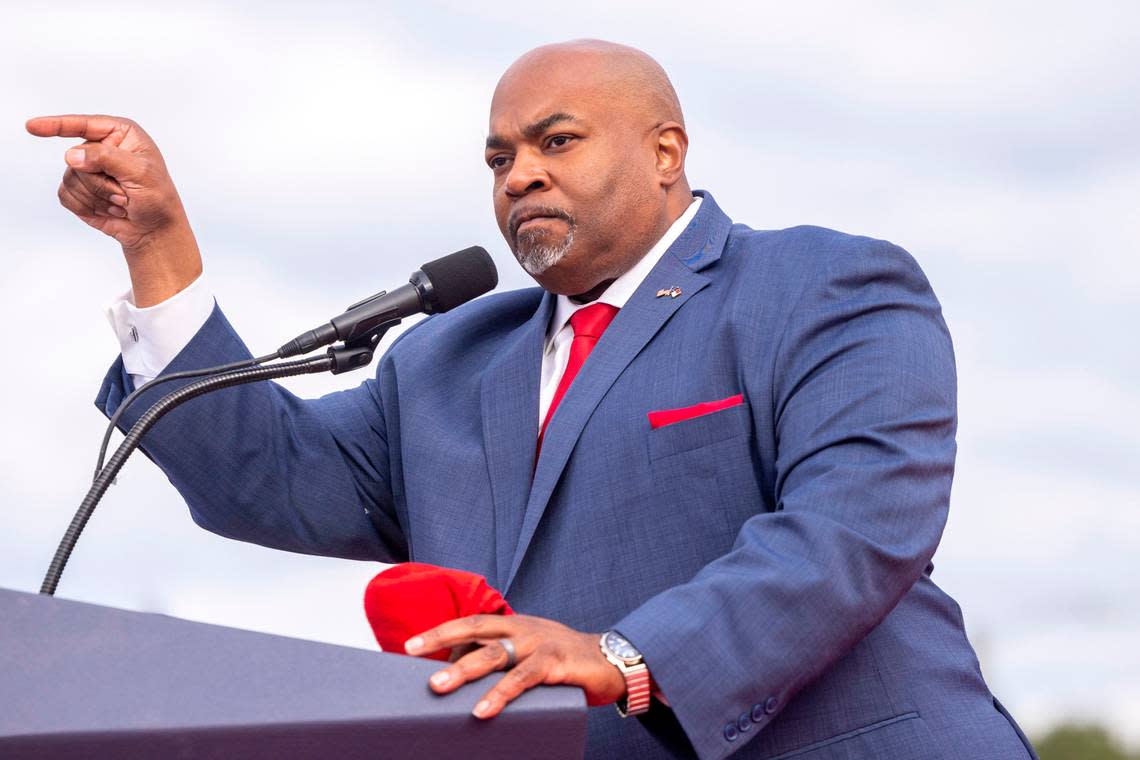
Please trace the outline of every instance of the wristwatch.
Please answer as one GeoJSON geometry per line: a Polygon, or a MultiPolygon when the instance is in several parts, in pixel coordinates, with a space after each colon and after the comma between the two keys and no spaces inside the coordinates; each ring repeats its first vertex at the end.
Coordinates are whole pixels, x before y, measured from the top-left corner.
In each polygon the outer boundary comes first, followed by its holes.
{"type": "Polygon", "coordinates": [[[626,682],[627,692],[626,696],[618,701],[615,705],[619,714],[623,717],[642,714],[649,709],[651,694],[651,681],[648,668],[640,652],[618,632],[612,630],[601,635],[600,648],[607,660],[620,670],[626,682]]]}

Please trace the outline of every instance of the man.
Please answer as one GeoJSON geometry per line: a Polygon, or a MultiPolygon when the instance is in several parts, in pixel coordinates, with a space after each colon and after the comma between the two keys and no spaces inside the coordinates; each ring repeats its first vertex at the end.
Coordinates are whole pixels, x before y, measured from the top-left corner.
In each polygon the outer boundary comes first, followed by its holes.
{"type": "MultiPolygon", "coordinates": [[[[513,668],[475,709],[488,719],[524,690],[542,682],[578,684],[592,706],[620,702],[638,719],[596,708],[589,716],[590,757],[724,756],[821,758],[1018,758],[1033,752],[982,680],[957,605],[930,580],[931,560],[945,522],[955,448],[955,386],[952,350],[937,302],[913,258],[888,243],[812,227],[762,233],[731,223],[707,193],[692,193],[684,172],[687,138],[679,104],[664,71],[644,53],[609,43],[581,41],[531,50],[505,72],[493,97],[486,160],[493,173],[495,217],[516,258],[542,287],[494,295],[421,322],[402,336],[381,360],[375,379],[354,390],[303,402],[274,384],[251,385],[213,395],[173,413],[145,446],[183,494],[197,523],[223,535],[295,551],[395,562],[412,559],[481,573],[524,615],[460,619],[408,640],[413,655],[474,642],[481,645],[431,678],[440,693],[514,663],[513,668]]],[[[249,354],[203,288],[198,248],[157,149],[137,124],[110,117],[49,117],[28,122],[32,134],[85,137],[60,186],[63,205],[124,244],[135,304],[119,304],[135,320],[164,321],[160,337],[131,335],[98,401],[109,414],[137,382],[152,374],[245,359],[249,354]]]]}

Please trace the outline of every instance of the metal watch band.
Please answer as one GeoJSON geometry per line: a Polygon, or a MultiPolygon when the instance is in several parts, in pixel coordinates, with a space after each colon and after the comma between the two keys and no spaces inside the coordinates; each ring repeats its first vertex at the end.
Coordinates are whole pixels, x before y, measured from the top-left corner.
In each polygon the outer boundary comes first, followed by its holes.
{"type": "Polygon", "coordinates": [[[614,704],[622,718],[643,713],[649,709],[652,695],[652,682],[648,667],[634,648],[626,641],[622,641],[635,653],[636,657],[622,657],[608,648],[607,637],[611,634],[615,634],[622,640],[619,633],[612,631],[602,634],[599,644],[602,653],[610,663],[619,669],[626,683],[626,695],[614,704]]]}
{"type": "Polygon", "coordinates": [[[618,665],[625,677],[627,688],[627,694],[623,699],[619,699],[616,705],[617,710],[622,717],[627,717],[642,714],[648,710],[651,702],[651,680],[647,665],[643,662],[633,666],[629,666],[622,663],[618,665]]]}

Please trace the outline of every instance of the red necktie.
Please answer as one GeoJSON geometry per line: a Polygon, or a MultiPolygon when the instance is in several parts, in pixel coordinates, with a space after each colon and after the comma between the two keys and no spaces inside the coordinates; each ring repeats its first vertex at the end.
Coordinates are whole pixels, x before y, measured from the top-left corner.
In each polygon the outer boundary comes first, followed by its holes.
{"type": "Polygon", "coordinates": [[[569,322],[574,332],[567,365],[558,385],[540,430],[537,447],[540,452],[545,430],[560,402],[598,340],[620,310],[610,304],[596,303],[577,311],[570,317],[569,322]]]}

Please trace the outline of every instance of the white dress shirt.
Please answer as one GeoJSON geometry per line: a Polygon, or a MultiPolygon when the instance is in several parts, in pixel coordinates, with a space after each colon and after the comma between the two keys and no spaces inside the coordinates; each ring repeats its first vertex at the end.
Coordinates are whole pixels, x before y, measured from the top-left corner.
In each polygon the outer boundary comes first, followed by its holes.
{"type": "Polygon", "coordinates": [[[181,352],[210,316],[215,300],[203,273],[189,286],[175,295],[151,307],[141,308],[134,305],[133,292],[129,290],[107,308],[107,317],[119,341],[125,370],[131,377],[136,388],[154,378],[181,352]]]}
{"type": "MultiPolygon", "coordinates": [[[[133,305],[133,292],[129,291],[107,307],[107,317],[119,341],[125,369],[137,387],[154,378],[177,356],[207,320],[214,306],[214,298],[203,273],[187,288],[159,304],[141,309],[133,305]]],[[[576,304],[567,297],[559,294],[548,331],[542,359],[539,405],[539,425],[545,416],[568,361],[574,331],[568,321],[573,313],[590,304],[576,304]]],[[[695,216],[701,202],[700,197],[694,197],[693,202],[638,263],[615,280],[596,301],[622,308],[664,254],[695,216]]]]}
{"type": "MultiPolygon", "coordinates": [[[[570,350],[574,335],[568,319],[578,310],[592,304],[576,304],[565,295],[559,295],[547,334],[542,361],[539,402],[539,423],[540,427],[546,415],[568,362],[570,350]]],[[[692,202],[681,216],[676,219],[663,236],[634,266],[619,277],[593,303],[607,303],[619,309],[623,307],[671,245],[675,242],[696,214],[701,202],[701,197],[694,197],[692,202]]]]}

